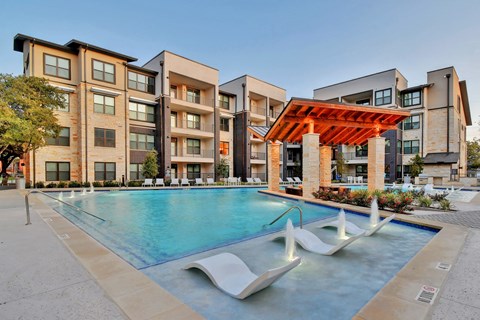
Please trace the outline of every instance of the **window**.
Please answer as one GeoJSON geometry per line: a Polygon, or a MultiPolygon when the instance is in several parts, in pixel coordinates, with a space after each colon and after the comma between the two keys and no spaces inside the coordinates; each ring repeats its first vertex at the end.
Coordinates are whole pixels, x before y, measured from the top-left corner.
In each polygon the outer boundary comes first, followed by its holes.
{"type": "Polygon", "coordinates": [[[113,83],[115,82],[115,66],[112,64],[107,63],[96,60],[93,60],[93,79],[113,83]]]}
{"type": "Polygon", "coordinates": [[[400,154],[402,153],[402,142],[401,140],[397,140],[397,153],[400,154]]]}
{"type": "Polygon", "coordinates": [[[194,114],[187,114],[187,128],[196,129],[200,130],[200,115],[194,114]]]}
{"type": "Polygon", "coordinates": [[[177,138],[171,138],[171,156],[177,156],[177,138]]]}
{"type": "Polygon", "coordinates": [[[220,141],[220,154],[223,155],[229,155],[229,142],[220,141]]]}
{"type": "Polygon", "coordinates": [[[404,149],[404,154],[415,154],[419,153],[419,140],[406,140],[408,141],[403,141],[404,149]]]}
{"type": "Polygon", "coordinates": [[[200,154],[200,140],[198,139],[187,139],[187,154],[200,154]]]}
{"type": "Polygon", "coordinates": [[[356,175],[359,176],[367,176],[368,172],[368,166],[366,165],[356,165],[356,175]]]}
{"type": "Polygon", "coordinates": [[[375,94],[375,105],[378,106],[389,104],[392,102],[392,96],[391,98],[392,90],[393,89],[383,89],[385,90],[376,91],[375,94]]]}
{"type": "Polygon", "coordinates": [[[195,103],[200,104],[200,90],[197,89],[187,88],[187,101],[195,103]]]}
{"type": "Polygon", "coordinates": [[[170,98],[176,99],[177,97],[177,86],[173,85],[171,85],[170,88],[170,98]]]}
{"type": "Polygon", "coordinates": [[[386,139],[385,142],[385,154],[389,154],[390,153],[391,145],[390,139],[386,139]]]}
{"type": "Polygon", "coordinates": [[[230,108],[229,103],[229,97],[225,95],[219,94],[219,107],[224,109],[228,109],[230,108]]]}
{"type": "Polygon", "coordinates": [[[154,94],[155,92],[155,81],[154,77],[144,75],[129,71],[128,74],[128,87],[131,89],[137,90],[154,94]]]}
{"type": "Polygon", "coordinates": [[[187,178],[190,179],[200,178],[201,176],[201,168],[200,164],[187,164],[187,178]]]}
{"type": "Polygon", "coordinates": [[[70,101],[69,97],[71,96],[67,93],[63,93],[62,96],[64,100],[63,106],[57,109],[58,111],[69,112],[70,101]]]}
{"type": "Polygon", "coordinates": [[[65,146],[69,146],[70,144],[70,128],[63,127],[61,130],[58,137],[51,137],[46,139],[47,146],[48,145],[65,146]]]}
{"type": "Polygon", "coordinates": [[[154,137],[153,135],[149,135],[136,133],[130,133],[130,147],[131,149],[142,150],[150,150],[154,149],[154,137]]]}
{"type": "Polygon", "coordinates": [[[68,59],[58,57],[46,54],[44,54],[44,74],[67,79],[70,79],[70,60],[68,59]]]}
{"type": "Polygon", "coordinates": [[[413,92],[405,93],[403,96],[403,106],[406,107],[417,105],[420,105],[421,101],[421,92],[419,91],[415,91],[413,92]]]}
{"type": "Polygon", "coordinates": [[[70,163],[68,162],[46,162],[46,181],[66,181],[70,180],[70,163]]]}
{"type": "Polygon", "coordinates": [[[154,122],[155,118],[155,108],[152,106],[147,105],[139,103],[130,102],[129,105],[129,118],[133,120],[137,120],[150,122],[154,122]]]}
{"type": "Polygon", "coordinates": [[[356,101],[356,104],[359,105],[370,105],[370,99],[364,99],[356,101]]]}
{"type": "Polygon", "coordinates": [[[356,147],[356,151],[355,153],[356,157],[367,157],[368,155],[368,145],[364,145],[366,146],[358,146],[356,147]]]}
{"type": "Polygon", "coordinates": [[[419,129],[420,127],[420,116],[418,115],[414,115],[407,118],[403,121],[403,128],[404,130],[419,129]]]}
{"type": "Polygon", "coordinates": [[[409,174],[411,174],[411,165],[404,165],[403,167],[403,171],[404,175],[409,174]]]}
{"type": "Polygon", "coordinates": [[[220,130],[223,131],[229,132],[229,119],[227,118],[220,118],[220,130]]]}
{"type": "Polygon", "coordinates": [[[94,163],[95,175],[95,179],[96,181],[107,180],[115,180],[116,178],[116,164],[112,162],[96,162],[94,163]]]}
{"type": "Polygon", "coordinates": [[[142,164],[130,164],[130,180],[140,180],[144,179],[144,176],[142,174],[142,164]]]}
{"type": "Polygon", "coordinates": [[[115,113],[115,99],[112,97],[95,94],[94,95],[94,112],[114,115],[115,113]]]}
{"type": "Polygon", "coordinates": [[[171,127],[173,128],[177,127],[177,112],[171,112],[171,117],[170,115],[171,121],[171,127]]]}
{"type": "Polygon", "coordinates": [[[402,177],[402,167],[401,165],[397,165],[396,168],[396,179],[401,179],[402,177]]]}
{"type": "Polygon", "coordinates": [[[105,147],[115,147],[115,130],[99,128],[95,128],[94,131],[95,137],[95,141],[94,145],[96,146],[105,147]]]}

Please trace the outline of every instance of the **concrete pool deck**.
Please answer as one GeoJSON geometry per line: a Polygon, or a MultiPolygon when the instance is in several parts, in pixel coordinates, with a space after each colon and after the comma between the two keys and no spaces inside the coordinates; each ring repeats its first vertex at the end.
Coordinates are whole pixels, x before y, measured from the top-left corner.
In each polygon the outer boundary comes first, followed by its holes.
{"type": "MultiPolygon", "coordinates": [[[[21,317],[47,319],[54,317],[60,318],[97,319],[189,319],[202,318],[189,307],[171,295],[147,277],[126,263],[40,201],[34,201],[35,196],[31,196],[32,214],[32,225],[25,226],[25,208],[22,195],[16,190],[0,191],[0,249],[2,253],[0,263],[0,319],[16,319],[21,317]]],[[[480,263],[480,231],[476,229],[402,215],[401,220],[443,228],[429,245],[425,247],[356,315],[356,319],[414,319],[430,318],[439,319],[480,318],[480,284],[477,276],[480,263]],[[423,284],[441,289],[433,305],[414,300],[423,284]],[[435,269],[439,261],[453,266],[450,271],[435,269]]]]}

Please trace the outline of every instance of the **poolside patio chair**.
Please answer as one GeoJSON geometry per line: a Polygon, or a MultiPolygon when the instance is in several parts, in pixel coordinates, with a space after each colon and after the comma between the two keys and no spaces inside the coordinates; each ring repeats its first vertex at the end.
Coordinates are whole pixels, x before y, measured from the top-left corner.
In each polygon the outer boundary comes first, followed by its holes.
{"type": "MultiPolygon", "coordinates": [[[[311,252],[323,255],[332,255],[341,249],[350,244],[364,235],[364,233],[361,233],[355,236],[353,236],[343,241],[336,245],[333,245],[325,243],[314,234],[306,229],[295,228],[294,233],[295,241],[304,249],[311,252]]],[[[285,231],[275,236],[271,240],[275,240],[279,238],[285,238],[286,236],[285,231]]]]}
{"type": "Polygon", "coordinates": [[[298,177],[294,177],[294,181],[298,184],[302,184],[304,182],[298,177]]]}
{"type": "Polygon", "coordinates": [[[261,184],[265,183],[259,178],[254,178],[254,182],[261,185],[261,184]]]}
{"type": "Polygon", "coordinates": [[[290,177],[288,177],[286,178],[288,183],[290,184],[294,184],[293,185],[297,183],[290,177]]]}
{"type": "Polygon", "coordinates": [[[179,179],[173,178],[172,178],[170,186],[179,186],[179,179]]]}
{"type": "Polygon", "coordinates": [[[247,184],[255,184],[255,182],[253,178],[246,178],[247,182],[247,184]]]}
{"type": "Polygon", "coordinates": [[[195,185],[204,185],[205,183],[202,178],[195,178],[195,185]]]}
{"type": "Polygon", "coordinates": [[[353,176],[347,176],[347,183],[353,183],[353,176]]]}
{"type": "Polygon", "coordinates": [[[413,186],[412,183],[404,183],[402,186],[402,191],[405,192],[413,190],[413,186]]]}
{"type": "Polygon", "coordinates": [[[151,188],[153,185],[153,179],[145,179],[143,184],[142,182],[142,187],[150,186],[151,188]]]}
{"type": "Polygon", "coordinates": [[[154,186],[156,187],[159,186],[165,186],[164,181],[164,179],[162,178],[156,178],[154,186]]]}
{"type": "Polygon", "coordinates": [[[237,178],[235,177],[228,177],[227,181],[227,185],[233,185],[237,184],[237,178]]]}
{"type": "Polygon", "coordinates": [[[238,177],[237,180],[237,185],[241,185],[242,182],[241,177],[238,177]]]}
{"type": "MultiPolygon", "coordinates": [[[[380,221],[377,225],[370,229],[364,229],[359,227],[355,224],[349,221],[345,221],[345,232],[356,236],[364,233],[364,236],[371,236],[385,226],[389,222],[394,219],[396,215],[392,213],[392,215],[380,221]]],[[[326,221],[321,221],[319,225],[316,225],[316,228],[322,228],[329,227],[338,228],[338,224],[339,222],[337,217],[329,219],[324,220],[326,221]]]]}
{"type": "Polygon", "coordinates": [[[183,269],[198,268],[208,276],[215,286],[227,294],[238,299],[243,299],[269,286],[279,279],[289,271],[299,265],[301,261],[301,257],[296,257],[293,261],[282,267],[271,269],[259,276],[251,272],[247,265],[236,255],[229,253],[223,253],[192,262],[186,265],[183,269]]]}
{"type": "Polygon", "coordinates": [[[357,179],[358,183],[363,183],[363,176],[358,176],[357,179]]]}
{"type": "Polygon", "coordinates": [[[215,182],[213,178],[207,178],[207,183],[206,181],[207,185],[215,185],[215,182]]]}
{"type": "Polygon", "coordinates": [[[181,186],[185,186],[184,185],[190,186],[190,183],[188,179],[184,178],[182,178],[181,181],[181,186]]]}
{"type": "Polygon", "coordinates": [[[279,184],[283,185],[287,183],[288,182],[284,181],[280,176],[279,179],[279,184]]]}

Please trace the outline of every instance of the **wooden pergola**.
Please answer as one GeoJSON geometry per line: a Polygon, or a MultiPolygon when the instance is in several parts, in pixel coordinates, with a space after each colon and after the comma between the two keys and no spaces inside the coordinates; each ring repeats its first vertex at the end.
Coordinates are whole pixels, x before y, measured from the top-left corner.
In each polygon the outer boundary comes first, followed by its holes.
{"type": "MultiPolygon", "coordinates": [[[[378,189],[383,188],[384,166],[384,148],[385,140],[379,136],[389,130],[395,130],[400,122],[410,116],[410,112],[405,110],[382,108],[330,102],[318,100],[298,98],[292,98],[274,123],[265,134],[266,130],[256,127],[250,127],[249,131],[255,136],[266,141],[270,141],[269,148],[279,144],[276,142],[303,142],[304,163],[303,167],[304,195],[309,194],[320,185],[329,185],[331,181],[330,173],[331,159],[331,145],[362,145],[369,144],[368,167],[368,177],[369,189],[378,189]],[[317,172],[311,170],[316,167],[317,172]]],[[[275,160],[275,150],[271,156],[269,151],[269,173],[268,177],[270,189],[278,190],[279,164],[271,163],[271,159],[275,160]]]]}

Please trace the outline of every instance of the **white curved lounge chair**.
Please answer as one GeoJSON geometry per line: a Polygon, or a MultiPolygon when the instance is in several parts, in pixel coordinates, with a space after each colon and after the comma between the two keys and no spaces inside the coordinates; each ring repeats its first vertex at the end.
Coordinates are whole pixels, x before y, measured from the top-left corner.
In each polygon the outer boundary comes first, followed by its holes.
{"type": "MultiPolygon", "coordinates": [[[[316,235],[309,231],[304,229],[295,228],[294,233],[295,237],[295,241],[304,249],[311,252],[323,255],[332,255],[349,244],[356,240],[364,235],[364,233],[361,233],[355,236],[349,238],[343,241],[336,245],[333,245],[325,243],[320,239],[316,235]]],[[[273,237],[272,240],[285,237],[285,233],[281,233],[273,237]]]]}
{"type": "Polygon", "coordinates": [[[250,295],[255,293],[267,287],[279,279],[289,271],[300,264],[301,258],[297,257],[290,263],[282,267],[271,269],[259,276],[251,272],[247,265],[236,255],[229,253],[222,253],[213,256],[192,262],[186,265],[183,269],[197,268],[203,271],[210,279],[216,287],[233,297],[239,299],[244,299],[250,295]]]}
{"type": "MultiPolygon", "coordinates": [[[[368,230],[359,227],[353,223],[348,221],[345,222],[345,229],[346,233],[352,234],[356,236],[361,234],[363,232],[365,236],[370,236],[378,231],[389,222],[395,218],[395,214],[392,215],[382,220],[374,227],[368,230]]],[[[316,226],[318,228],[331,227],[338,228],[338,220],[336,217],[325,221],[316,226]]]]}

